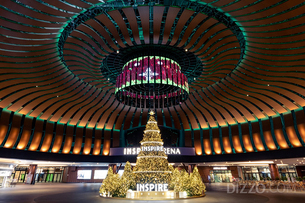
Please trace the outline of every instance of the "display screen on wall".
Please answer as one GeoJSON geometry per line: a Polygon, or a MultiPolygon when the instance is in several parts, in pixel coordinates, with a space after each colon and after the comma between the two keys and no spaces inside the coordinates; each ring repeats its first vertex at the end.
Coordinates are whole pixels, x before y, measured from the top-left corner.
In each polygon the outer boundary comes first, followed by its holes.
{"type": "Polygon", "coordinates": [[[105,179],[107,175],[108,170],[95,170],[94,175],[94,179],[105,179]]]}
{"type": "MultiPolygon", "coordinates": [[[[94,175],[94,179],[105,179],[107,175],[108,171],[109,170],[95,170],[94,175]]],[[[123,174],[124,170],[119,170],[118,174],[121,176],[123,174]]]]}
{"type": "Polygon", "coordinates": [[[78,170],[77,173],[77,179],[91,179],[92,170],[78,170]]]}

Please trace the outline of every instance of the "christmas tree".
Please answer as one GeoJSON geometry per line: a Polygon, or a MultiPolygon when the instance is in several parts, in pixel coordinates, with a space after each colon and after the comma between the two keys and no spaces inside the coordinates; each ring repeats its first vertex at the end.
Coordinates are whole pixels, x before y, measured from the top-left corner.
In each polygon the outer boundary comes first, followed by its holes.
{"type": "Polygon", "coordinates": [[[122,176],[122,178],[125,178],[128,186],[128,189],[135,189],[136,185],[134,178],[133,172],[131,168],[131,165],[129,161],[127,161],[124,168],[124,172],[122,176]]]}
{"type": "Polygon", "coordinates": [[[190,185],[188,189],[188,195],[193,196],[197,196],[202,195],[202,192],[205,192],[205,186],[198,171],[197,167],[195,167],[193,171],[194,172],[190,174],[190,185]]]}
{"type": "Polygon", "coordinates": [[[120,179],[119,174],[114,174],[112,169],[113,168],[109,167],[107,175],[100,188],[100,194],[103,194],[105,196],[112,196],[120,185],[121,185],[121,183],[120,179]]]}
{"type": "Polygon", "coordinates": [[[107,175],[100,189],[100,194],[103,194],[104,196],[121,197],[126,197],[127,190],[130,189],[135,189],[135,182],[130,162],[127,161],[124,168],[124,172],[122,176],[123,177],[119,177],[119,174],[114,174],[112,169],[111,166],[108,170],[108,171],[107,175]]]}
{"type": "Polygon", "coordinates": [[[127,194],[128,189],[134,189],[135,187],[135,183],[131,166],[130,162],[127,161],[124,168],[124,171],[119,181],[118,187],[116,189],[113,193],[112,196],[117,197],[126,197],[126,192],[127,194]]]}
{"type": "Polygon", "coordinates": [[[160,130],[154,117],[154,112],[150,111],[150,117],[147,124],[145,129],[143,139],[140,143],[141,143],[141,150],[137,157],[136,165],[133,170],[136,183],[143,184],[169,184],[172,171],[172,167],[169,166],[167,158],[168,158],[163,149],[163,141],[161,138],[160,130]]]}
{"type": "Polygon", "coordinates": [[[184,170],[182,170],[178,176],[176,180],[176,183],[174,189],[175,192],[181,192],[188,191],[190,187],[190,177],[188,173],[184,170]]]}
{"type": "Polygon", "coordinates": [[[174,190],[174,189],[176,185],[179,180],[180,173],[178,169],[179,168],[175,168],[171,176],[171,180],[170,182],[169,189],[174,190]]]}

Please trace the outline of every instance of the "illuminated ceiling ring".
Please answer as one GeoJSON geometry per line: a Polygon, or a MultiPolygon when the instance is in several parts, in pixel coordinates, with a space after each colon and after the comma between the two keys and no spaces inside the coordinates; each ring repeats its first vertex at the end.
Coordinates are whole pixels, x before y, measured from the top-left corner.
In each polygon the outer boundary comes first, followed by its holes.
{"type": "Polygon", "coordinates": [[[122,68],[122,73],[117,78],[115,91],[116,97],[119,101],[126,105],[144,108],[162,108],[180,104],[185,101],[188,97],[189,90],[187,77],[182,73],[180,65],[172,59],[160,56],[141,56],[128,61],[122,68]]]}

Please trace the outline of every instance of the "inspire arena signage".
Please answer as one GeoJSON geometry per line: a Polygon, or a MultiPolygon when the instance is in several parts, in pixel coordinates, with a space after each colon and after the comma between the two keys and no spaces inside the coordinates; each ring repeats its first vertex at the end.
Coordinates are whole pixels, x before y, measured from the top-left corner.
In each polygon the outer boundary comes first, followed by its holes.
{"type": "Polygon", "coordinates": [[[190,147],[172,147],[154,146],[143,146],[141,147],[135,147],[117,148],[111,148],[110,151],[110,156],[116,156],[133,155],[137,155],[141,152],[139,151],[163,151],[168,155],[176,155],[191,156],[195,156],[195,152],[194,148],[190,147]]]}
{"type": "Polygon", "coordinates": [[[168,184],[137,184],[137,191],[163,191],[161,192],[165,191],[168,191],[168,184]]]}

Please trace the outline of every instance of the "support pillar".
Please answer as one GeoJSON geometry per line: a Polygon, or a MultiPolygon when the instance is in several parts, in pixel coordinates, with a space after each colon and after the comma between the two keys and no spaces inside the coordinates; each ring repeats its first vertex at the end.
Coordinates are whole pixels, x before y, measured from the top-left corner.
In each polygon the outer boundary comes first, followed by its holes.
{"type": "Polygon", "coordinates": [[[271,179],[275,180],[276,178],[280,178],[280,176],[277,165],[275,164],[269,164],[269,168],[271,176],[271,179]]]}
{"type": "Polygon", "coordinates": [[[118,173],[117,172],[117,165],[115,164],[109,164],[108,167],[109,169],[111,167],[113,171],[114,174],[118,173]]]}
{"type": "Polygon", "coordinates": [[[296,170],[298,178],[299,177],[305,177],[305,166],[296,166],[296,170]]]}
{"type": "Polygon", "coordinates": [[[35,178],[37,167],[37,165],[31,165],[30,164],[29,169],[26,180],[26,182],[24,183],[29,184],[35,184],[35,178]]]}
{"type": "MultiPolygon", "coordinates": [[[[241,166],[239,166],[237,167],[238,173],[238,178],[241,178],[239,179],[244,180],[244,178],[243,171],[241,166]]],[[[237,177],[236,176],[236,178],[237,178],[237,177]]]]}
{"type": "Polygon", "coordinates": [[[196,165],[197,164],[189,164],[188,167],[188,172],[191,173],[192,173],[194,168],[196,165]]]}

